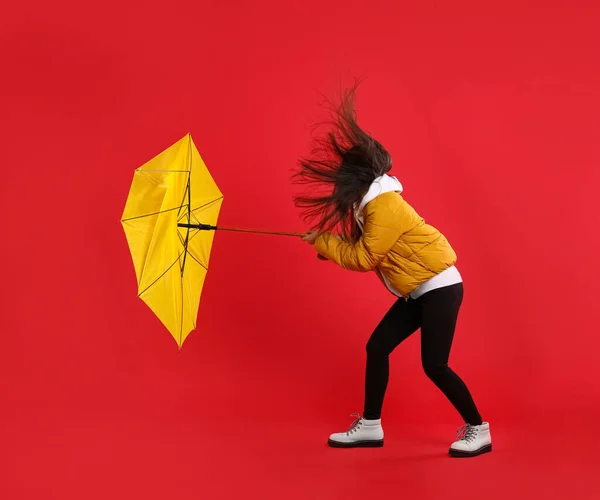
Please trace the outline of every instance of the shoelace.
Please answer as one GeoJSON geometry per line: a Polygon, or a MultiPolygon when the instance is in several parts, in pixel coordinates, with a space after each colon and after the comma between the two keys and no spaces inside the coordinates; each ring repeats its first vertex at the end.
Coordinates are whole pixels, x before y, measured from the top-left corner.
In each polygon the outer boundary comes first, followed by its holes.
{"type": "Polygon", "coordinates": [[[357,413],[354,413],[349,416],[357,418],[356,419],[352,424],[346,433],[347,437],[360,429],[362,419],[361,415],[357,413]]]}
{"type": "Polygon", "coordinates": [[[458,429],[457,436],[457,440],[465,441],[469,443],[477,438],[478,431],[476,427],[470,425],[470,424],[466,424],[458,429]]]}

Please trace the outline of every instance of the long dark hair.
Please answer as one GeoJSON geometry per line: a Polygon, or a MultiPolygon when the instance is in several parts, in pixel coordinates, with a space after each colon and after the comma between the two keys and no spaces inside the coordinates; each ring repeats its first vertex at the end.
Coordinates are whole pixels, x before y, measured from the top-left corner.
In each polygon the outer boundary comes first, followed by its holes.
{"type": "Polygon", "coordinates": [[[357,123],[355,105],[357,84],[344,91],[340,103],[336,106],[329,103],[332,119],[327,123],[333,127],[324,137],[316,139],[310,157],[299,159],[299,169],[293,176],[294,183],[309,185],[311,190],[294,198],[294,204],[302,210],[302,219],[319,232],[338,231],[345,239],[355,241],[360,234],[353,215],[354,206],[363,198],[373,181],[378,177],[390,171],[392,165],[391,156],[381,144],[361,129],[357,123]]]}

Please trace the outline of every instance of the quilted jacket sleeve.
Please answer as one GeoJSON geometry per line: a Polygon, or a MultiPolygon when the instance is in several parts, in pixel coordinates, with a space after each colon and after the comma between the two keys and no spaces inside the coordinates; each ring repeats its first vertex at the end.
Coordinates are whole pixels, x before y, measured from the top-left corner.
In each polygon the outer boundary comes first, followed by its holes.
{"type": "Polygon", "coordinates": [[[346,269],[361,272],[367,272],[375,269],[396,243],[402,234],[410,229],[403,222],[400,212],[402,208],[403,200],[397,193],[386,193],[377,197],[365,207],[365,222],[362,237],[355,243],[348,243],[329,233],[325,233],[319,236],[315,242],[315,248],[318,253],[346,269]]]}

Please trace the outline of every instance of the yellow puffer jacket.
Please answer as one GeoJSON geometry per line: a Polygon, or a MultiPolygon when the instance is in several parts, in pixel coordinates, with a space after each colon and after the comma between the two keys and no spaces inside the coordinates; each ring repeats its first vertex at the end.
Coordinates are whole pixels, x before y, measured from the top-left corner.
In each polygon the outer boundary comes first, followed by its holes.
{"type": "Polygon", "coordinates": [[[315,242],[316,251],[322,256],[346,269],[362,272],[375,271],[383,282],[381,272],[394,289],[406,298],[422,284],[455,264],[457,256],[447,240],[439,231],[425,222],[398,192],[386,192],[373,199],[364,208],[364,227],[362,237],[355,243],[345,242],[335,235],[328,233],[320,234],[315,242]]]}

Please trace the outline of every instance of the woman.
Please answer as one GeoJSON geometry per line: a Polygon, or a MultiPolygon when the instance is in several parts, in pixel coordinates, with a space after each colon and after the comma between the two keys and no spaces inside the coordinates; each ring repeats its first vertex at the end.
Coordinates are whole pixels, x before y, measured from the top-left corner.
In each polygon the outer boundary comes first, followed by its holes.
{"type": "Polygon", "coordinates": [[[345,94],[334,115],[334,129],[317,145],[311,158],[301,160],[296,178],[298,182],[330,187],[326,192],[296,197],[296,205],[304,210],[304,218],[317,221],[303,239],[314,246],[320,259],[331,261],[346,269],[361,272],[374,271],[390,292],[398,298],[372,334],[367,344],[364,414],[358,417],[346,432],[332,434],[328,442],[331,447],[383,447],[384,434],[381,424],[381,412],[389,374],[389,355],[404,340],[420,328],[422,365],[426,374],[451,402],[465,422],[449,450],[450,456],[473,457],[492,450],[489,424],[483,421],[466,385],[448,365],[448,361],[457,319],[463,296],[462,278],[455,265],[457,256],[447,240],[439,231],[425,222],[402,196],[403,187],[396,178],[388,175],[392,166],[391,157],[381,144],[364,132],[357,124],[354,109],[355,87],[345,94]]]}

